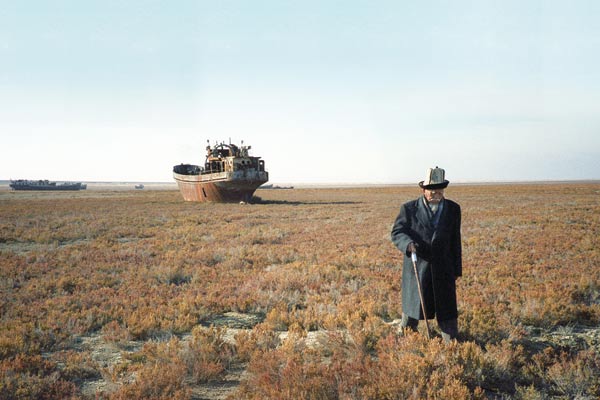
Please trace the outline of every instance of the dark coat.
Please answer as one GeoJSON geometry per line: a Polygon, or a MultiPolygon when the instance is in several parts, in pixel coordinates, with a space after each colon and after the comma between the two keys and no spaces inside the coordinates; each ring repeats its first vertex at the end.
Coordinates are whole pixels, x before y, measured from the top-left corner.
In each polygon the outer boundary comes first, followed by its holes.
{"type": "Polygon", "coordinates": [[[404,259],[402,275],[402,303],[403,313],[415,319],[423,319],[417,284],[411,259],[411,254],[407,254],[406,249],[410,242],[414,242],[417,246],[418,261],[417,265],[428,319],[433,319],[437,314],[437,319],[442,321],[457,318],[456,278],[462,275],[461,236],[460,230],[461,220],[461,214],[460,205],[445,198],[437,229],[433,225],[431,221],[431,213],[422,196],[418,199],[406,203],[401,207],[400,212],[395,221],[391,234],[392,241],[400,251],[404,252],[404,259]]]}

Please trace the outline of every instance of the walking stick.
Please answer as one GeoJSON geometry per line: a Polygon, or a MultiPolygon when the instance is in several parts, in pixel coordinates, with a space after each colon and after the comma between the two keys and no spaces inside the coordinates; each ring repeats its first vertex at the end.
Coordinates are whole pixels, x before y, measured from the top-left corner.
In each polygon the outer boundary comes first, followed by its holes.
{"type": "Polygon", "coordinates": [[[426,328],[427,334],[427,338],[430,339],[430,329],[428,324],[427,315],[421,287],[420,281],[417,269],[417,256],[415,252],[412,252],[411,257],[412,261],[418,289],[421,305],[422,310],[424,317],[426,328]]]}

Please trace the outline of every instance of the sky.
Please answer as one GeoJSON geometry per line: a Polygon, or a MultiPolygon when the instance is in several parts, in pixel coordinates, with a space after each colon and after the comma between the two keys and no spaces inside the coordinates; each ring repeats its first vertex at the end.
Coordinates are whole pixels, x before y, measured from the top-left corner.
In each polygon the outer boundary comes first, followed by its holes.
{"type": "Polygon", "coordinates": [[[181,163],[204,164],[206,141],[251,144],[251,155],[263,157],[272,183],[348,183],[398,184],[420,182],[429,167],[444,167],[449,182],[465,182],[600,179],[600,2],[593,0],[446,1],[210,0],[190,1],[0,0],[0,179],[34,179],[136,182],[173,182],[172,166],[181,163]]]}

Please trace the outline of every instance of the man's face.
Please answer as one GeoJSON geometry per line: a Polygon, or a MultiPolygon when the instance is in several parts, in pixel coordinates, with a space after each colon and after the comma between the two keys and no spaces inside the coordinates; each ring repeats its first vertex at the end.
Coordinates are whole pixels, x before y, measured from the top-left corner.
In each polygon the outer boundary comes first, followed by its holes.
{"type": "Polygon", "coordinates": [[[444,189],[423,189],[423,192],[426,199],[429,203],[437,204],[438,203],[444,198],[444,189]]]}

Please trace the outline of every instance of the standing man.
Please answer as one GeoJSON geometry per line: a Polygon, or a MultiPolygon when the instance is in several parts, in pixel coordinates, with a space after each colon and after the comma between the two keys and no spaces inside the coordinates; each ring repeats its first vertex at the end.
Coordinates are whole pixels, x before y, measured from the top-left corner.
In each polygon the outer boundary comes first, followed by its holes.
{"type": "Polygon", "coordinates": [[[430,168],[424,181],[418,182],[423,194],[418,199],[405,203],[395,221],[391,234],[392,241],[399,250],[404,253],[404,259],[402,275],[402,313],[401,328],[416,331],[419,320],[436,318],[444,340],[448,341],[458,337],[456,286],[455,280],[462,275],[461,236],[460,230],[461,222],[461,210],[457,203],[444,198],[444,190],[450,182],[445,179],[445,170],[437,167],[430,168]],[[423,315],[417,283],[411,258],[412,252],[418,256],[417,268],[427,315],[423,315]]]}

